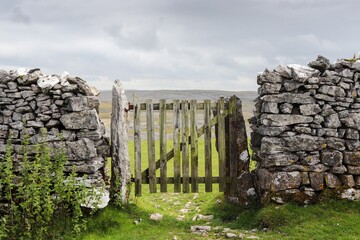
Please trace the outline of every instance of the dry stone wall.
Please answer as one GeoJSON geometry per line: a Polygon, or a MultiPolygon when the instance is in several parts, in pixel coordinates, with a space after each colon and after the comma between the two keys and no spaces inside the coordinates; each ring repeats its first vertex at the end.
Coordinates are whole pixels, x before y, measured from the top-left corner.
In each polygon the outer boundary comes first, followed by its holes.
{"type": "Polygon", "coordinates": [[[98,91],[88,86],[85,81],[77,77],[70,77],[66,72],[61,76],[55,75],[49,76],[43,75],[39,69],[28,70],[20,69],[16,71],[8,71],[0,70],[0,160],[3,161],[6,147],[6,141],[11,140],[13,151],[14,167],[21,167],[21,159],[20,152],[22,139],[28,135],[30,153],[35,155],[35,143],[48,142],[49,146],[54,149],[64,148],[68,158],[65,168],[67,172],[71,172],[75,164],[78,175],[84,178],[86,186],[103,186],[106,179],[105,166],[105,160],[109,153],[109,140],[104,136],[105,128],[98,115],[99,107],[98,91]],[[48,131],[46,135],[40,134],[44,130],[48,131]]]}
{"type": "Polygon", "coordinates": [[[258,163],[255,171],[257,179],[257,188],[263,200],[269,198],[280,202],[287,198],[304,202],[315,201],[320,193],[326,188],[337,189],[341,196],[345,198],[352,198],[356,195],[360,196],[358,188],[360,188],[360,143],[359,139],[360,121],[360,65],[359,56],[346,60],[339,60],[332,64],[326,58],[319,56],[316,60],[311,62],[306,66],[294,65],[280,66],[271,71],[267,70],[258,75],[257,82],[259,86],[255,115],[251,120],[253,132],[251,141],[254,152],[253,157],[258,163]]]}

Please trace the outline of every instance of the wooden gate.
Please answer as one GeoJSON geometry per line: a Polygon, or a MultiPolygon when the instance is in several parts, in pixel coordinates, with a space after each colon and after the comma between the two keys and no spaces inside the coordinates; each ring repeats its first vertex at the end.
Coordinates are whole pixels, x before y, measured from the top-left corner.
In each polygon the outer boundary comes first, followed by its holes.
{"type": "Polygon", "coordinates": [[[135,184],[135,196],[141,196],[142,190],[142,184],[149,184],[150,193],[157,193],[157,184],[160,184],[160,192],[167,192],[167,188],[168,184],[174,184],[174,192],[182,192],[186,193],[199,191],[199,184],[205,184],[205,191],[210,193],[213,189],[213,183],[219,183],[219,191],[223,192],[227,189],[236,188],[236,182],[238,175],[238,171],[236,165],[237,158],[234,157],[227,160],[225,156],[232,156],[227,152],[231,150],[231,138],[229,138],[232,127],[225,127],[227,121],[231,122],[232,115],[236,115],[236,98],[234,95],[228,102],[221,98],[217,101],[213,102],[206,100],[199,102],[195,100],[173,100],[170,104],[163,99],[156,103],[147,99],[145,103],[135,102],[130,109],[133,109],[134,121],[134,161],[135,175],[131,179],[135,184]],[[146,115],[147,162],[148,167],[145,171],[141,171],[142,167],[142,151],[141,147],[142,135],[141,120],[146,115]],[[172,136],[173,149],[167,150],[167,144],[168,138],[166,121],[167,112],[173,113],[172,136]],[[158,117],[158,125],[159,155],[159,159],[155,159],[155,132],[154,115],[158,117]],[[213,155],[214,151],[218,156],[219,176],[212,176],[213,155]],[[199,160],[198,138],[204,134],[204,158],[199,160]],[[216,152],[212,148],[212,128],[216,126],[216,152]],[[173,159],[173,177],[168,177],[168,161],[173,159]],[[198,122],[198,112],[203,110],[203,126],[197,126],[198,122]],[[199,176],[199,161],[204,161],[204,176],[199,176]],[[160,168],[160,173],[158,178],[155,171],[160,168]],[[158,115],[153,114],[158,110],[158,115]],[[229,166],[234,166],[232,171],[229,166]]]}

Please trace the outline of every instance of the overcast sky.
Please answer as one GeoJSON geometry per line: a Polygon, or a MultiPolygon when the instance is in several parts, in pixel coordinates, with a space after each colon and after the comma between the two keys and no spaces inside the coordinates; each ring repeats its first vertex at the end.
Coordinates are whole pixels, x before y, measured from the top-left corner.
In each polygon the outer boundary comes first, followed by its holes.
{"type": "Polygon", "coordinates": [[[128,89],[190,89],[257,90],[256,75],[266,68],[273,68],[280,64],[306,64],[319,54],[329,58],[333,63],[336,59],[352,57],[354,53],[360,51],[359,0],[119,0],[0,0],[0,68],[9,70],[21,67],[30,68],[40,67],[45,74],[60,74],[66,70],[73,76],[79,76],[101,90],[110,89],[114,79],[120,79],[128,89]]]}

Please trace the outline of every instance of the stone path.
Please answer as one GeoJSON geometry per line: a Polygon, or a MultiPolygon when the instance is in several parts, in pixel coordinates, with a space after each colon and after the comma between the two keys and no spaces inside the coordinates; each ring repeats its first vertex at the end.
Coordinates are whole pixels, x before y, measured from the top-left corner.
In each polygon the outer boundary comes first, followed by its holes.
{"type": "MultiPolygon", "coordinates": [[[[201,214],[201,204],[197,202],[198,197],[199,199],[199,194],[194,194],[193,198],[185,203],[183,206],[178,206],[182,203],[174,198],[170,198],[168,197],[164,198],[160,197],[159,199],[164,202],[168,203],[172,203],[173,209],[169,209],[169,215],[175,215],[178,221],[191,221],[194,223],[189,229],[191,233],[197,235],[196,238],[200,237],[206,239],[260,239],[256,234],[257,230],[255,229],[250,231],[226,228],[222,226],[211,226],[214,219],[214,215],[205,215],[201,214]]],[[[162,217],[160,214],[155,213],[150,215],[150,219],[157,221],[161,221],[162,217]]],[[[216,200],[216,204],[221,204],[221,200],[216,200]]],[[[177,240],[179,238],[174,235],[173,240],[177,240]]],[[[155,208],[161,208],[161,205],[156,205],[155,208]]]]}

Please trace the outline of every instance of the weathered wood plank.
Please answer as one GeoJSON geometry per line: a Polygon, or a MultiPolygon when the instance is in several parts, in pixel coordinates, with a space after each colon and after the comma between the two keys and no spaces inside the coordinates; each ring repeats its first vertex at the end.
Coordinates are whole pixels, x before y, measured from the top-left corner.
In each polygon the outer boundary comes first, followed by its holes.
{"type": "MultiPolygon", "coordinates": [[[[204,103],[197,103],[197,110],[203,110],[204,108],[204,103]]],[[[166,110],[173,110],[173,103],[167,103],[166,106],[166,110]]],[[[160,104],[158,103],[153,103],[153,110],[159,110],[160,108],[160,104]]],[[[146,104],[147,103],[141,103],[140,105],[140,109],[142,110],[146,110],[147,109],[146,104]]],[[[214,102],[215,103],[211,103],[211,109],[216,109],[216,103],[214,102]]],[[[133,104],[130,104],[130,108],[132,105],[133,104]]]]}
{"type": "MultiPolygon", "coordinates": [[[[172,149],[166,154],[167,158],[166,156],[167,161],[171,160],[174,156],[174,150],[172,149]]],[[[197,129],[197,136],[200,137],[204,134],[204,126],[203,126],[197,129]]],[[[215,126],[217,123],[217,117],[213,117],[211,121],[211,127],[215,126]]],[[[142,172],[142,176],[143,178],[147,178],[148,174],[148,169],[147,169],[142,172]]],[[[159,169],[161,164],[160,165],[160,160],[159,158],[156,162],[156,169],[159,169]]],[[[191,144],[191,135],[188,140],[188,144],[191,144]]],[[[227,115],[227,111],[225,111],[226,113],[227,115]]]]}
{"type": "MultiPolygon", "coordinates": [[[[205,183],[205,177],[198,177],[197,180],[198,183],[201,184],[205,183]]],[[[167,184],[174,184],[174,177],[168,177],[167,180],[167,184]]],[[[219,177],[212,177],[212,183],[219,183],[219,177]]],[[[156,179],[156,183],[158,184],[160,183],[160,179],[162,178],[158,177],[156,179]]],[[[183,185],[184,181],[184,179],[182,176],[181,178],[181,182],[183,185]]],[[[147,183],[144,178],[143,180],[143,184],[146,184],[147,183]]],[[[131,181],[133,182],[136,180],[133,178],[131,178],[131,181]]],[[[191,182],[191,177],[189,178],[190,180],[191,182]]]]}
{"type": "Polygon", "coordinates": [[[174,131],[173,135],[174,151],[174,192],[180,192],[181,190],[181,174],[180,169],[181,165],[180,152],[181,149],[180,144],[180,136],[181,138],[180,131],[180,100],[174,100],[173,103],[174,111],[173,115],[174,121],[174,131]]]}
{"type": "Polygon", "coordinates": [[[188,193],[190,192],[189,177],[189,153],[188,149],[189,129],[189,112],[188,105],[189,105],[187,100],[183,100],[181,106],[182,104],[182,112],[181,116],[182,116],[181,122],[182,140],[181,146],[182,156],[182,167],[183,191],[184,193],[188,193]]]}
{"type": "Polygon", "coordinates": [[[232,96],[229,100],[229,111],[228,118],[229,122],[228,133],[229,139],[228,144],[228,148],[229,174],[230,182],[228,187],[228,191],[226,191],[230,193],[230,196],[234,196],[237,191],[237,187],[238,167],[238,163],[236,154],[237,152],[236,138],[237,138],[235,129],[234,128],[233,123],[236,122],[236,98],[232,96]]]}
{"type": "Polygon", "coordinates": [[[129,194],[129,185],[131,180],[130,165],[128,146],[127,121],[127,116],[128,104],[123,86],[120,81],[116,80],[114,83],[112,91],[112,106],[111,129],[111,153],[112,158],[111,163],[111,175],[110,198],[111,202],[118,204],[123,204],[127,202],[129,194]]]}
{"type": "Polygon", "coordinates": [[[156,174],[155,153],[155,146],[154,127],[153,114],[153,110],[152,106],[153,106],[152,100],[146,100],[146,104],[147,108],[146,112],[147,122],[147,142],[148,152],[149,176],[148,174],[149,181],[149,185],[150,193],[156,193],[157,189],[156,188],[156,174]]]}
{"type": "Polygon", "coordinates": [[[190,105],[190,111],[191,131],[191,188],[192,192],[198,192],[198,142],[197,121],[197,101],[195,100],[191,100],[190,105]]]}
{"type": "Polygon", "coordinates": [[[167,192],[167,162],[166,155],[167,151],[166,124],[166,100],[161,98],[160,103],[160,115],[159,119],[160,131],[160,179],[160,191],[163,192],[167,192]]]}
{"type": "Polygon", "coordinates": [[[210,122],[211,118],[210,106],[211,102],[210,100],[205,100],[204,103],[204,135],[205,165],[205,191],[208,192],[212,192],[212,157],[211,138],[211,126],[210,122]]]}
{"type": "Polygon", "coordinates": [[[225,134],[225,114],[224,105],[225,101],[223,97],[218,100],[217,113],[217,146],[219,165],[219,190],[220,192],[224,192],[226,188],[225,175],[226,177],[226,155],[225,134]]]}
{"type": "Polygon", "coordinates": [[[139,98],[135,100],[134,109],[134,144],[135,172],[135,196],[141,196],[142,194],[142,184],[141,163],[141,114],[139,102],[139,98]]]}

